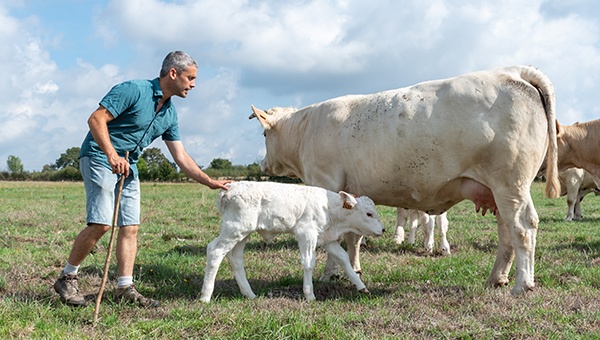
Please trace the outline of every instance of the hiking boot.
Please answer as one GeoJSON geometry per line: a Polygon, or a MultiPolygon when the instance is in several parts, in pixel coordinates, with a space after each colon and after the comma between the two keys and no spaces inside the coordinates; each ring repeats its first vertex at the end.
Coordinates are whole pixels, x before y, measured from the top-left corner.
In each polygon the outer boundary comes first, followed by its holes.
{"type": "Polygon", "coordinates": [[[59,295],[61,300],[68,305],[73,306],[86,306],[86,300],[85,296],[79,293],[78,284],[78,275],[68,275],[63,273],[56,281],[54,285],[54,289],[59,295]]]}
{"type": "Polygon", "coordinates": [[[157,307],[161,304],[159,301],[148,298],[145,297],[138,292],[134,284],[126,287],[116,289],[115,296],[117,300],[125,301],[135,303],[142,307],[157,307]]]}

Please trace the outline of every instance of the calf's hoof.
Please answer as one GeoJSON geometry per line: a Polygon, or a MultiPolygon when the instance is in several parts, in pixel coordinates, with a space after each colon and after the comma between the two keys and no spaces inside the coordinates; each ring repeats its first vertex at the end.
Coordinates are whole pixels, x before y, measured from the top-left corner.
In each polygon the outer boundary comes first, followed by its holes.
{"type": "Polygon", "coordinates": [[[359,293],[364,294],[370,294],[370,292],[367,288],[363,288],[363,289],[358,290],[359,293]]]}

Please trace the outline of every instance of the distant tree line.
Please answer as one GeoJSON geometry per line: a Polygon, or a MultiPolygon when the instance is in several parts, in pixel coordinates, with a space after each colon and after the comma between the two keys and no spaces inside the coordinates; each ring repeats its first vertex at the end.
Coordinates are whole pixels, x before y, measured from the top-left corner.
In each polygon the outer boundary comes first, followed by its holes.
{"type": "MultiPolygon", "coordinates": [[[[7,160],[8,171],[0,171],[0,180],[21,180],[44,181],[81,181],[82,177],[79,168],[79,147],[72,147],[63,152],[55,163],[45,165],[41,171],[35,171],[31,172],[25,171],[22,161],[18,156],[10,155],[7,160]]],[[[140,180],[145,181],[176,182],[190,181],[186,174],[179,170],[175,163],[169,161],[159,148],[147,148],[142,154],[137,164],[140,180]]],[[[286,182],[300,182],[299,180],[286,177],[269,177],[261,171],[260,165],[256,162],[249,165],[233,165],[228,159],[214,158],[207,168],[199,167],[212,178],[230,178],[238,180],[267,180],[286,182]]]]}

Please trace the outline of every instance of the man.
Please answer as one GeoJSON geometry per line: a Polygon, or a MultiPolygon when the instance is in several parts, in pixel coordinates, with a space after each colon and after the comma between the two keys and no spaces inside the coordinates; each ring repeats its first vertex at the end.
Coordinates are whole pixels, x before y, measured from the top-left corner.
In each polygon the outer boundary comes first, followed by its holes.
{"type": "Polygon", "coordinates": [[[82,230],[76,238],[66,265],[53,287],[62,301],[71,306],[81,306],[86,304],[86,298],[78,291],[78,268],[100,238],[111,228],[115,202],[121,176],[125,176],[119,211],[116,251],[118,274],[117,289],[115,295],[118,299],[133,302],[145,307],[159,306],[159,302],[143,296],[137,291],[133,282],[133,270],[137,247],[137,235],[140,222],[140,186],[136,164],[143,149],[161,135],[176,164],[191,178],[213,189],[225,189],[230,180],[213,180],[201,170],[188,154],[180,140],[176,110],[171,100],[172,96],[186,97],[189,91],[195,87],[197,64],[187,53],[176,51],[168,54],[163,62],[159,77],[152,80],[133,80],[118,84],[111,89],[88,119],[89,131],[82,144],[80,155],[80,167],[86,192],[87,227],[82,230]],[[123,158],[128,150],[129,159],[123,158]]]}

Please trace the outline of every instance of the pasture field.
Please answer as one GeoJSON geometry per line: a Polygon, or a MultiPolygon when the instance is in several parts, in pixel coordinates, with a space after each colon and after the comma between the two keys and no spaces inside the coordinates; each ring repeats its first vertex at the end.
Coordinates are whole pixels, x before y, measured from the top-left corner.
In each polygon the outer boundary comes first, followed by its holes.
{"type": "MultiPolygon", "coordinates": [[[[302,274],[296,242],[289,236],[280,236],[273,244],[266,244],[255,234],[247,244],[245,256],[247,276],[258,299],[248,301],[240,294],[226,259],[220,267],[212,303],[203,305],[198,299],[203,278],[206,246],[218,233],[220,219],[213,204],[217,193],[199,184],[142,183],[142,224],[139,236],[139,249],[134,276],[142,293],[162,301],[162,307],[149,309],[113,302],[112,296],[116,283],[116,258],[112,255],[112,263],[97,326],[91,327],[95,304],[73,309],[61,303],[51,287],[65,263],[74,238],[84,225],[84,191],[82,183],[0,182],[0,338],[60,338],[258,339],[600,339],[600,200],[590,194],[583,202],[584,221],[565,222],[566,198],[549,199],[543,198],[543,184],[535,183],[531,191],[541,220],[537,240],[535,276],[536,289],[523,297],[512,297],[509,291],[514,282],[514,265],[511,272],[510,286],[495,289],[484,287],[495,257],[497,245],[497,229],[494,215],[476,215],[473,203],[466,201],[450,209],[448,238],[452,248],[452,256],[441,256],[439,249],[432,255],[426,255],[421,244],[397,246],[392,239],[395,223],[395,208],[378,207],[382,220],[388,228],[384,237],[368,239],[362,251],[363,280],[371,293],[363,296],[344,278],[331,283],[317,282],[325,262],[324,250],[319,249],[315,274],[315,303],[305,302],[302,291],[302,274]]],[[[110,233],[107,233],[82,265],[80,272],[80,290],[94,294],[99,289],[110,233]]]]}

